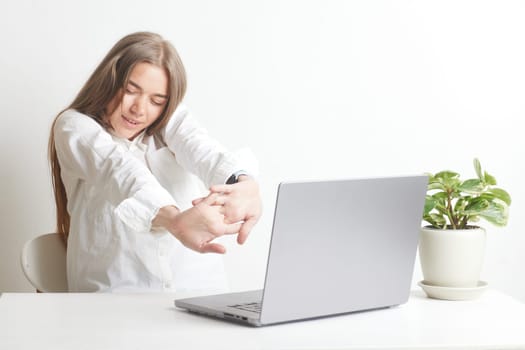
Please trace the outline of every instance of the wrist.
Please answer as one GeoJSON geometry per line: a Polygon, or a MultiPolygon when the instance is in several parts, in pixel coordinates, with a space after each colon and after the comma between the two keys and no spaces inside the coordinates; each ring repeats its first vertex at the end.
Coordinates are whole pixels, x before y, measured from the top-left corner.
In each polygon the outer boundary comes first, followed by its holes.
{"type": "Polygon", "coordinates": [[[171,205],[160,208],[156,216],[152,221],[152,227],[161,227],[170,231],[170,229],[174,222],[176,217],[180,212],[178,208],[172,205],[171,205]]]}
{"type": "Polygon", "coordinates": [[[239,182],[248,180],[252,179],[252,177],[246,174],[245,174],[238,176],[237,181],[239,182]]]}

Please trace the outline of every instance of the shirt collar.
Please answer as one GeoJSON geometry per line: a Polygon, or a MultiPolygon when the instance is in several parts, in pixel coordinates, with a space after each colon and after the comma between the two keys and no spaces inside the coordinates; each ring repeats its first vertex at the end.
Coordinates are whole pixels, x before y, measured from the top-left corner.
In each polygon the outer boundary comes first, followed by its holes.
{"type": "Polygon", "coordinates": [[[125,138],[118,137],[116,136],[110,131],[113,140],[129,149],[133,149],[135,147],[141,149],[142,151],[146,151],[147,147],[147,145],[143,143],[143,141],[145,134],[145,130],[144,130],[137,136],[132,140],[131,141],[125,138]]]}

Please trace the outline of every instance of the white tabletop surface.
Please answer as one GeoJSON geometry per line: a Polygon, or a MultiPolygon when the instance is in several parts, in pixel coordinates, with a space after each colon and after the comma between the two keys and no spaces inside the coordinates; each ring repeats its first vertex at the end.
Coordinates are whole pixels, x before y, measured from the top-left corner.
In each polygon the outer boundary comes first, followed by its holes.
{"type": "Polygon", "coordinates": [[[429,299],[420,291],[413,291],[408,303],[394,308],[358,313],[335,317],[257,328],[239,325],[195,315],[176,309],[173,304],[174,294],[67,294],[5,293],[0,296],[0,349],[209,349],[418,349],[422,348],[441,349],[525,349],[525,305],[502,293],[490,289],[478,299],[471,301],[446,301],[429,299]]]}

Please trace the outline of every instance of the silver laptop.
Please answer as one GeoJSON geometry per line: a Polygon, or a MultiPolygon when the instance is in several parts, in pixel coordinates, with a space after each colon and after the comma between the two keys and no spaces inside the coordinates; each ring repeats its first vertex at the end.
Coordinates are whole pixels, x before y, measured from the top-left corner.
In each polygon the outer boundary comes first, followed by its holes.
{"type": "Polygon", "coordinates": [[[196,313],[257,326],[301,320],[394,306],[405,303],[409,296],[428,179],[426,175],[308,182],[280,183],[278,190],[265,281],[263,290],[205,296],[175,300],[175,306],[196,313]]]}

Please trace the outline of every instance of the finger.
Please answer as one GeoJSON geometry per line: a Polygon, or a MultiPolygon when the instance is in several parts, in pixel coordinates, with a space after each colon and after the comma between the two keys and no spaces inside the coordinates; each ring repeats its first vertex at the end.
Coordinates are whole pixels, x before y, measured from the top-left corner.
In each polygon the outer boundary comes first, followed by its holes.
{"type": "Polygon", "coordinates": [[[213,205],[219,195],[218,193],[211,193],[200,202],[203,202],[211,206],[212,205],[213,205]]]}
{"type": "Polygon", "coordinates": [[[229,194],[233,190],[232,186],[234,185],[214,185],[210,187],[210,191],[215,193],[219,193],[221,192],[225,194],[229,194]]]}
{"type": "Polygon", "coordinates": [[[244,244],[244,243],[248,237],[252,229],[255,225],[257,221],[255,218],[250,218],[243,223],[241,228],[240,229],[237,239],[238,244],[244,244]]]}
{"type": "Polygon", "coordinates": [[[223,254],[226,252],[226,248],[224,246],[217,243],[205,243],[201,248],[200,252],[203,253],[212,253],[223,254]]]}
{"type": "Polygon", "coordinates": [[[213,203],[213,205],[218,205],[223,206],[226,202],[226,196],[220,195],[218,192],[217,195],[213,203]]]}
{"type": "MultiPolygon", "coordinates": [[[[212,221],[218,224],[221,224],[226,221],[224,220],[227,209],[223,206],[213,204],[215,205],[208,205],[207,212],[208,218],[208,222],[212,222],[212,221]]],[[[233,222],[229,222],[227,223],[231,223],[233,222]]],[[[219,230],[220,232],[220,228],[218,228],[219,230]]]]}
{"type": "MultiPolygon", "coordinates": [[[[224,218],[224,220],[223,220],[225,224],[235,224],[241,221],[242,220],[237,220],[233,218],[228,217],[225,213],[223,214],[222,214],[224,218]]],[[[226,209],[222,209],[222,211],[226,212],[227,211],[226,209]]],[[[220,207],[223,208],[225,207],[220,207]]],[[[238,230],[237,232],[239,232],[238,230]]]]}
{"type": "MultiPolygon", "coordinates": [[[[225,217],[227,210],[224,206],[217,206],[217,211],[224,217],[225,217]]],[[[225,218],[224,222],[227,224],[229,224],[237,222],[238,221],[231,221],[226,218],[225,218]]]]}
{"type": "Polygon", "coordinates": [[[238,222],[238,223],[229,224],[225,224],[225,229],[224,233],[227,234],[234,234],[239,232],[241,228],[242,224],[242,222],[238,222]]]}
{"type": "Polygon", "coordinates": [[[197,198],[192,201],[192,205],[195,206],[202,202],[205,198],[206,197],[200,197],[202,198],[197,198]]]}

